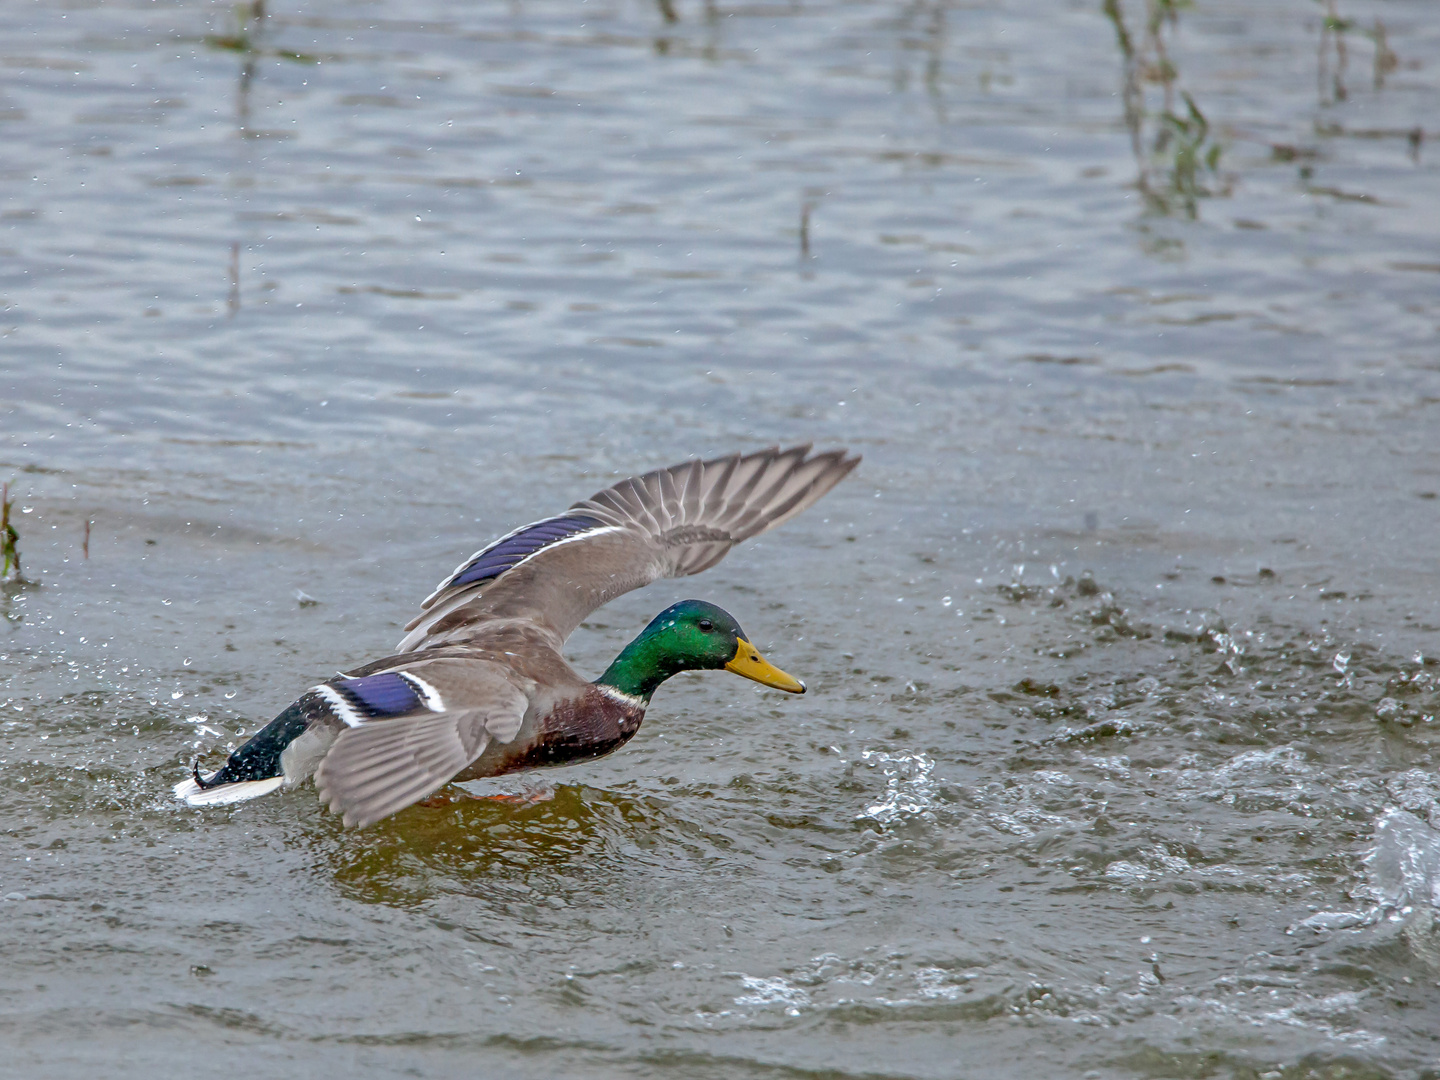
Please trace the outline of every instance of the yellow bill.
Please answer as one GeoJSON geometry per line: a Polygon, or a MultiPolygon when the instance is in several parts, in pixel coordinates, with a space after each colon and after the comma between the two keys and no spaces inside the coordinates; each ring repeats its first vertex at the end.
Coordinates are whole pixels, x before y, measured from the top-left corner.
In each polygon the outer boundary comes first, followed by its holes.
{"type": "Polygon", "coordinates": [[[743,638],[739,638],[735,656],[725,666],[727,670],[751,680],[789,693],[800,694],[806,692],[805,684],[777,668],[764,659],[753,645],[743,638]]]}

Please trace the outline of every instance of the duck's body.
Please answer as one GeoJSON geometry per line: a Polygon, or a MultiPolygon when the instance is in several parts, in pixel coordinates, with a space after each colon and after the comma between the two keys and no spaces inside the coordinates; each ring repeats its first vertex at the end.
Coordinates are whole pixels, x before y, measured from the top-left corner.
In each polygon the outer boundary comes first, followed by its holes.
{"type": "Polygon", "coordinates": [[[685,600],[659,614],[596,681],[585,680],[562,656],[563,641],[589,612],[616,595],[662,577],[696,573],[719,561],[735,543],[781,522],[816,501],[859,462],[839,451],[807,458],[808,446],[681,465],[622,482],[550,519],[516,530],[466,560],[427,600],[394,654],[311,688],[206,779],[196,774],[176,787],[176,795],[195,805],[235,802],[314,779],[322,799],[350,825],[367,825],[431,794],[444,784],[598,757],[619,748],[637,732],[655,688],[679,670],[720,667],[794,693],[805,686],[762,660],[731,615],[709,603],[685,600]]]}

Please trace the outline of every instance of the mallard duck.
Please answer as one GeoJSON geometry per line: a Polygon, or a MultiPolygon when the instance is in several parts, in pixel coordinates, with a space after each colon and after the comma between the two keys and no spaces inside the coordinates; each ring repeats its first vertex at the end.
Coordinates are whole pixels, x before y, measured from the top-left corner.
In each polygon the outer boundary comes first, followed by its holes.
{"type": "Polygon", "coordinates": [[[635,736],[656,688],[679,671],[722,668],[787,693],[803,694],[806,685],[765,661],[731,614],[701,599],[680,601],[658,614],[593,683],[579,675],[562,656],[563,643],[589,613],[621,594],[663,578],[696,574],[718,563],[736,544],[782,523],[815,503],[861,461],[841,449],[813,455],[806,445],[680,464],[622,481],[552,516],[504,535],[463,562],[425,600],[393,654],[312,687],[206,777],[195,767],[174,793],[192,806],[238,802],[313,779],[321,800],[349,826],[365,827],[429,796],[447,784],[588,759],[611,753],[635,736]]]}

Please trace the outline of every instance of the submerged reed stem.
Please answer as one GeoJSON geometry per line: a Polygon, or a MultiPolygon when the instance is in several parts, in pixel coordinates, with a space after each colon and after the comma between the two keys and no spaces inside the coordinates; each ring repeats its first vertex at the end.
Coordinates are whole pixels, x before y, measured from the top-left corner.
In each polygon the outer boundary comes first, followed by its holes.
{"type": "Polygon", "coordinates": [[[13,503],[8,494],[8,481],[0,489],[0,580],[21,580],[20,559],[18,549],[18,533],[9,520],[13,503]]]}

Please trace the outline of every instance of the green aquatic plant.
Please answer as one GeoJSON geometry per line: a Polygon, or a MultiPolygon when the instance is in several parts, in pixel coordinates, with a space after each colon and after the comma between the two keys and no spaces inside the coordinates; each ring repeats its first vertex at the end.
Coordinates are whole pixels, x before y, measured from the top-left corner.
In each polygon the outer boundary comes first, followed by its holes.
{"type": "Polygon", "coordinates": [[[1171,165],[1166,195],[1192,219],[1198,215],[1197,199],[1202,195],[1210,193],[1201,180],[1203,174],[1217,175],[1221,149],[1217,143],[1209,141],[1210,129],[1208,122],[1188,93],[1182,91],[1181,96],[1187,108],[1187,115],[1181,116],[1168,110],[1160,116],[1161,127],[1156,149],[1162,152],[1168,150],[1171,165]]]}
{"type": "Polygon", "coordinates": [[[0,580],[11,581],[22,581],[18,548],[18,534],[10,519],[13,502],[8,495],[8,482],[0,490],[0,580]]]}
{"type": "Polygon", "coordinates": [[[1385,78],[1399,68],[1399,57],[1389,46],[1387,29],[1380,19],[1376,18],[1373,29],[1364,34],[1374,43],[1373,82],[1375,91],[1383,89],[1385,78]]]}
{"type": "Polygon", "coordinates": [[[1219,163],[1223,150],[1213,136],[1212,127],[1190,94],[1179,88],[1179,71],[1171,57],[1166,38],[1176,29],[1181,11],[1194,5],[1188,0],[1144,0],[1143,34],[1132,33],[1121,0],[1103,0],[1102,11],[1114,27],[1123,63],[1123,115],[1137,163],[1137,185],[1151,213],[1170,214],[1181,210],[1189,219],[1198,217],[1198,199],[1219,192],[1219,163]],[[1147,102],[1148,87],[1159,87],[1158,109],[1147,102]],[[1177,95],[1184,108],[1177,108],[1177,95]]]}
{"type": "MultiPolygon", "coordinates": [[[[913,83],[921,84],[938,121],[943,124],[948,122],[945,92],[946,74],[945,65],[951,39],[949,23],[951,0],[915,0],[906,5],[903,12],[893,25],[896,32],[893,84],[897,92],[907,92],[913,83]],[[912,62],[919,59],[920,71],[912,74],[912,62]]],[[[988,88],[990,77],[988,71],[980,76],[981,85],[988,88]]]]}
{"type": "Polygon", "coordinates": [[[203,41],[211,49],[234,52],[246,57],[267,56],[299,63],[313,64],[318,62],[318,58],[313,55],[290,50],[267,47],[262,42],[268,17],[265,0],[252,0],[252,2],[238,4],[232,9],[230,26],[225,32],[205,35],[203,41]]]}
{"type": "Polygon", "coordinates": [[[1317,0],[1324,7],[1318,51],[1317,78],[1320,104],[1330,105],[1345,101],[1350,96],[1345,77],[1349,61],[1349,36],[1353,31],[1373,44],[1373,86],[1376,91],[1382,90],[1387,76],[1399,68],[1399,58],[1389,45],[1388,33],[1383,22],[1377,17],[1371,30],[1359,28],[1357,20],[1342,16],[1335,0],[1317,0]]]}
{"type": "Polygon", "coordinates": [[[255,52],[257,48],[256,37],[267,16],[264,0],[254,0],[254,2],[237,5],[232,11],[232,25],[226,33],[205,35],[204,42],[209,48],[248,54],[255,52]]]}
{"type": "Polygon", "coordinates": [[[1346,100],[1348,95],[1345,78],[1349,55],[1346,35],[1355,27],[1354,20],[1343,18],[1339,13],[1335,0],[1319,0],[1324,4],[1325,12],[1322,22],[1318,57],[1317,76],[1319,93],[1322,104],[1331,104],[1346,100]],[[1334,64],[1333,69],[1329,60],[1333,52],[1334,64]]]}

